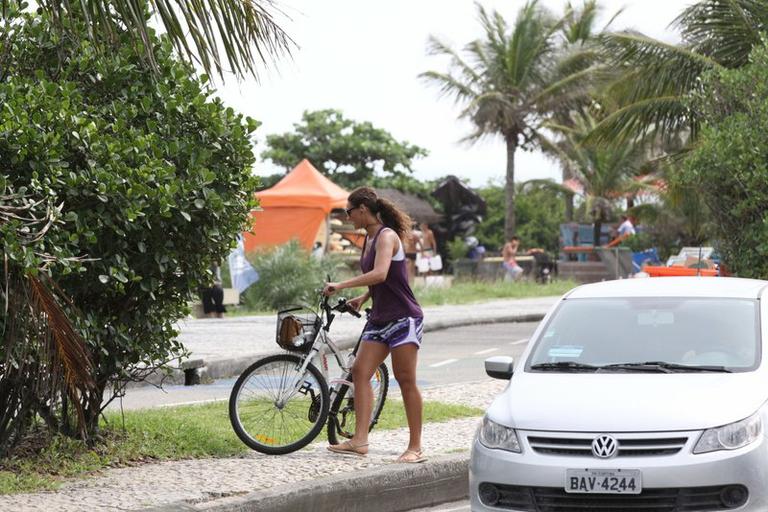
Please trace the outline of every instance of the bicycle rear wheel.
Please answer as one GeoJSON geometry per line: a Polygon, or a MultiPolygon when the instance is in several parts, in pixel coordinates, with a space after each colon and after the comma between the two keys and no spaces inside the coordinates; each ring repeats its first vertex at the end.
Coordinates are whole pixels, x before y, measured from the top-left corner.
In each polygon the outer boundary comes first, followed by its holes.
{"type": "MultiPolygon", "coordinates": [[[[354,403],[354,390],[347,385],[342,385],[331,406],[328,421],[328,439],[330,444],[337,444],[345,439],[350,439],[354,434],[356,417],[354,403]]],[[[369,432],[374,428],[382,411],[388,390],[389,374],[386,364],[380,363],[371,379],[374,399],[371,418],[369,432]]]]}
{"type": "Polygon", "coordinates": [[[315,438],[326,423],[329,409],[329,394],[326,382],[319,370],[311,362],[304,377],[297,373],[303,360],[300,356],[291,354],[278,354],[260,359],[244,371],[235,384],[229,399],[229,414],[231,423],[236,434],[247,446],[262,453],[275,455],[289,453],[304,447],[315,438]]]}

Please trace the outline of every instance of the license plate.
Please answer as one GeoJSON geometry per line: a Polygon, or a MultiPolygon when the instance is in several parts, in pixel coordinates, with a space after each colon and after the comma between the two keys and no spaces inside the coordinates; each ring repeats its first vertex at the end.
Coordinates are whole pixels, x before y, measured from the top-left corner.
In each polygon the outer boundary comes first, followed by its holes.
{"type": "Polygon", "coordinates": [[[569,493],[619,494],[639,494],[642,490],[642,478],[641,471],[616,469],[609,470],[593,469],[566,469],[565,491],[569,493]]]}

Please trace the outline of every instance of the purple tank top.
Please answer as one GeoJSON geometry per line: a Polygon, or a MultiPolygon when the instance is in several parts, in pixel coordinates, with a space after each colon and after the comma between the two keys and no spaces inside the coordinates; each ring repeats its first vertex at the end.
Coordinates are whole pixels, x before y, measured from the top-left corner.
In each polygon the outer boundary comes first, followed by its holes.
{"type": "MultiPolygon", "coordinates": [[[[375,324],[385,324],[404,317],[423,318],[423,313],[408,283],[406,259],[399,261],[391,261],[385,282],[368,287],[373,301],[372,314],[369,320],[375,324]]],[[[369,251],[365,250],[367,246],[367,235],[360,261],[360,266],[363,273],[370,272],[374,267],[377,239],[384,229],[390,229],[383,226],[374,237],[369,251]]]]}

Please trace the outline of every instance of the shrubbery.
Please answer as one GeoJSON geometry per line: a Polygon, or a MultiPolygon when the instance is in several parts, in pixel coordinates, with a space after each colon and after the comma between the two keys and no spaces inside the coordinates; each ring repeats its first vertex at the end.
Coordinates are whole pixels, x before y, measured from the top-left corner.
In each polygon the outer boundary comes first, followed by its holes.
{"type": "Polygon", "coordinates": [[[303,249],[297,241],[278,246],[270,250],[249,255],[254,266],[259,273],[260,279],[243,293],[242,301],[249,310],[276,310],[287,305],[298,304],[316,305],[318,297],[317,291],[322,288],[328,275],[333,279],[337,279],[344,267],[339,258],[333,255],[326,255],[319,260],[310,256],[309,252],[303,249]]]}
{"type": "MultiPolygon", "coordinates": [[[[183,352],[176,338],[174,322],[186,313],[189,295],[208,279],[207,269],[212,261],[223,259],[247,219],[256,185],[250,170],[254,161],[249,135],[258,125],[222,105],[189,66],[173,58],[170,43],[152,35],[160,74],[150,74],[141,63],[141,49],[134,48],[125,34],[114,34],[122,45],[108,54],[98,54],[83,36],[82,42],[56,38],[46,15],[9,13],[16,21],[0,25],[0,181],[29,197],[62,206],[58,222],[36,246],[24,248],[8,236],[3,239],[5,254],[25,268],[35,268],[34,252],[45,252],[55,256],[88,256],[86,263],[54,266],[50,272],[77,309],[70,310],[91,350],[95,365],[96,391],[83,398],[90,430],[95,430],[104,392],[112,384],[139,377],[148,368],[183,352]]],[[[65,22],[86,33],[86,27],[78,17],[74,3],[65,22]]]]}
{"type": "MultiPolygon", "coordinates": [[[[520,239],[521,250],[535,247],[542,248],[551,253],[557,252],[559,245],[559,226],[564,218],[564,201],[560,196],[551,190],[544,188],[527,189],[518,184],[515,198],[516,234],[520,239]]],[[[505,243],[504,235],[505,196],[503,186],[489,184],[477,191],[487,203],[487,215],[478,226],[474,234],[489,251],[501,251],[505,243]]]]}
{"type": "Polygon", "coordinates": [[[768,187],[768,71],[768,48],[763,44],[753,50],[749,64],[737,69],[712,72],[705,77],[702,91],[692,99],[692,107],[701,113],[704,123],[695,149],[687,160],[683,173],[683,179],[700,194],[711,211],[716,227],[715,237],[722,243],[719,248],[728,269],[743,277],[768,278],[768,187]]]}

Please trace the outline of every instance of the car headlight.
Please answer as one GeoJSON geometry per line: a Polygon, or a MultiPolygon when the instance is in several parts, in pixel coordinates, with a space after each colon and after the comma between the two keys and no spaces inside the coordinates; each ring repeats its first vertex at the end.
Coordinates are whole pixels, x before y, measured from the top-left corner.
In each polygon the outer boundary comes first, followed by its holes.
{"type": "Polygon", "coordinates": [[[720,427],[709,429],[703,432],[693,451],[694,454],[698,454],[721,450],[732,450],[744,447],[757,440],[762,435],[763,429],[762,421],[760,411],[746,419],[720,427]]]}
{"type": "Polygon", "coordinates": [[[479,433],[479,440],[486,448],[499,449],[517,453],[521,452],[520,445],[515,430],[494,422],[486,417],[484,417],[479,433]]]}

